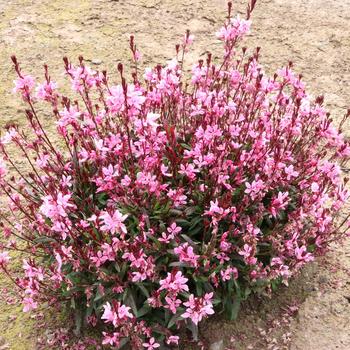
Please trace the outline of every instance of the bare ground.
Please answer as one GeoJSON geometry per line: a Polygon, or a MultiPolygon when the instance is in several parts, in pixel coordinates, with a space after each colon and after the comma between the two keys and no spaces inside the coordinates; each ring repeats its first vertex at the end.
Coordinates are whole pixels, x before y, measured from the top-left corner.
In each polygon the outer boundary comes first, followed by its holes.
{"type": "MultiPolygon", "coordinates": [[[[10,93],[14,76],[9,55],[16,54],[27,72],[39,77],[43,63],[48,63],[53,77],[62,82],[62,56],[76,58],[81,53],[97,69],[109,68],[115,74],[117,62],[128,59],[128,38],[131,33],[135,35],[139,48],[143,53],[145,65],[161,63],[173,56],[175,44],[188,28],[197,36],[194,48],[187,59],[189,63],[209,50],[219,54],[219,45],[213,33],[222,23],[226,5],[224,0],[93,0],[0,0],[0,125],[9,121],[24,122],[20,104],[10,93]]],[[[202,328],[202,335],[206,345],[223,338],[230,349],[350,350],[350,240],[336,247],[325,257],[305,270],[302,275],[292,281],[291,286],[283,289],[271,298],[266,297],[256,298],[245,305],[237,323],[228,322],[218,319],[207,322],[202,328]]],[[[247,47],[262,46],[262,60],[268,72],[272,72],[289,61],[293,61],[296,71],[303,73],[305,81],[314,95],[323,94],[335,120],[339,120],[350,103],[350,0],[259,0],[253,16],[253,32],[246,42],[247,47]]],[[[0,296],[0,349],[27,350],[36,349],[36,338],[44,333],[44,329],[36,330],[31,329],[38,323],[9,303],[13,297],[4,278],[0,278],[2,292],[0,296]]],[[[236,0],[234,5],[238,11],[244,11],[245,0],[236,0]]]]}

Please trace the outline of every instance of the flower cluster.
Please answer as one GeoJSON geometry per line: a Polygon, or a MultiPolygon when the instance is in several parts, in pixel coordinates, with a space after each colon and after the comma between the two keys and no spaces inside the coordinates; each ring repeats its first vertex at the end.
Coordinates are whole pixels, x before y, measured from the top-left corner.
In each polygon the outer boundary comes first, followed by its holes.
{"type": "MultiPolygon", "coordinates": [[[[345,236],[348,217],[337,226],[336,215],[350,196],[341,177],[341,169],[350,156],[350,144],[340,132],[349,112],[337,130],[322,104],[322,96],[314,100],[307,94],[302,78],[293,72],[291,64],[268,78],[259,62],[259,48],[249,57],[237,49],[237,43],[250,29],[250,20],[230,17],[217,34],[225,47],[221,62],[214,63],[210,54],[193,67],[189,85],[184,84],[180,51],[186,52],[194,38],[187,32],[182,45],[177,45],[177,56],[166,65],[146,69],[143,77],[135,64],[131,84],[126,81],[123,64],[118,65],[120,84],[113,85],[105,71],[97,72],[86,66],[81,57],[76,67],[65,58],[65,71],[80,102],[61,94],[45,68],[45,81],[37,85],[31,76],[23,74],[15,57],[13,61],[18,76],[14,87],[28,106],[26,112],[29,128],[25,131],[13,124],[8,124],[0,142],[1,231],[4,237],[0,255],[0,268],[11,278],[10,251],[19,250],[24,257],[22,275],[14,280],[22,292],[24,311],[35,309],[41,301],[69,303],[93,326],[99,321],[103,326],[103,344],[119,348],[129,340],[133,349],[156,349],[163,345],[174,346],[180,341],[175,331],[184,324],[192,329],[205,317],[222,310],[234,318],[238,304],[252,292],[284,282],[317,255],[325,252],[331,242],[345,236]],[[39,115],[39,108],[43,104],[52,110],[57,130],[55,141],[50,138],[39,115]],[[24,169],[10,153],[14,146],[28,166],[24,169]]],[[[130,44],[135,62],[141,58],[132,39],[130,44]]]]}

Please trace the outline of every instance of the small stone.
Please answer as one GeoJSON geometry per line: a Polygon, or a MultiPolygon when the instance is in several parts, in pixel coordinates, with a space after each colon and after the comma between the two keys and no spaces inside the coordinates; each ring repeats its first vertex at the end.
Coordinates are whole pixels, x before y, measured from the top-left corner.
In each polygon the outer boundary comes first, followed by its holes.
{"type": "Polygon", "coordinates": [[[210,350],[224,350],[224,341],[222,340],[219,341],[214,343],[213,342],[210,346],[210,350]]]}
{"type": "Polygon", "coordinates": [[[330,279],[329,276],[325,275],[321,275],[318,280],[319,283],[322,284],[326,284],[328,283],[330,279]]]}
{"type": "Polygon", "coordinates": [[[99,65],[102,64],[103,61],[99,59],[93,59],[92,58],[91,63],[95,65],[99,65]]]}

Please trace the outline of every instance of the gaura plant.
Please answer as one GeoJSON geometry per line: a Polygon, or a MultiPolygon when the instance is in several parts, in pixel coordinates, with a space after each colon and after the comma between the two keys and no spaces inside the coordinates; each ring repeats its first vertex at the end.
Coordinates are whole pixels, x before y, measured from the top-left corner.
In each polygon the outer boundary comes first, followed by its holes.
{"type": "Polygon", "coordinates": [[[133,59],[131,83],[126,80],[123,64],[117,65],[121,83],[113,85],[106,71],[98,72],[86,66],[81,56],[76,66],[64,57],[65,71],[77,100],[60,94],[45,65],[45,80],[37,85],[34,78],[23,73],[16,58],[12,57],[17,76],[14,89],[27,105],[25,113],[29,126],[24,130],[14,124],[8,124],[0,142],[1,162],[0,168],[2,239],[0,258],[0,268],[18,285],[26,312],[45,301],[67,305],[76,310],[78,328],[85,323],[102,328],[103,344],[117,349],[129,343],[133,349],[153,349],[178,346],[180,327],[187,326],[196,335],[198,322],[215,313],[224,313],[231,319],[235,318],[240,304],[249,294],[284,283],[317,255],[324,254],[330,243],[344,237],[348,230],[348,217],[337,222],[337,215],[349,196],[340,172],[350,155],[350,145],[341,132],[349,111],[336,129],[323,105],[323,97],[312,98],[307,94],[302,78],[294,73],[291,63],[269,78],[259,63],[259,48],[250,57],[245,49],[236,48],[239,42],[250,29],[250,15],[256,1],[250,1],[246,19],[232,16],[229,2],[228,18],[216,35],[223,43],[223,56],[219,62],[213,62],[211,54],[196,64],[187,83],[183,73],[183,58],[194,38],[188,31],[181,45],[176,45],[176,57],[165,65],[146,69],[142,77],[136,65],[140,57],[132,36],[130,42],[133,59]],[[43,125],[37,108],[43,104],[51,109],[58,135],[52,141],[43,125]],[[23,273],[15,278],[10,258],[17,249],[23,259],[23,273]],[[19,160],[27,164],[26,170],[17,164],[19,160]],[[8,150],[16,147],[16,157],[8,150]]]}

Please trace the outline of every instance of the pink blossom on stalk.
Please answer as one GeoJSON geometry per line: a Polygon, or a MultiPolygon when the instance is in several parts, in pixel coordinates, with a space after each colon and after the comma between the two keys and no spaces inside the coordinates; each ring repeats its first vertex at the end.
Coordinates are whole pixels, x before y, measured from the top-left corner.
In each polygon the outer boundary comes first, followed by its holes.
{"type": "Polygon", "coordinates": [[[239,254],[240,255],[244,257],[245,258],[249,258],[251,255],[252,251],[252,247],[247,244],[244,244],[243,249],[238,252],[239,254]]]}
{"type": "Polygon", "coordinates": [[[135,50],[135,52],[133,56],[135,61],[138,62],[142,60],[142,54],[139,50],[135,50]]]}
{"type": "Polygon", "coordinates": [[[157,122],[157,121],[160,117],[160,114],[154,113],[148,113],[146,117],[146,123],[151,129],[156,130],[156,128],[160,125],[157,122]]]}
{"type": "Polygon", "coordinates": [[[4,179],[4,177],[7,173],[7,169],[6,164],[0,157],[0,182],[3,177],[4,179]]]}
{"type": "Polygon", "coordinates": [[[74,204],[70,202],[71,197],[70,193],[64,195],[60,191],[55,199],[51,194],[42,198],[43,202],[39,210],[47,217],[54,220],[60,217],[63,218],[67,217],[67,210],[76,208],[74,204]]]}
{"type": "Polygon", "coordinates": [[[173,200],[175,208],[176,207],[178,207],[182,205],[185,205],[187,201],[187,196],[183,194],[183,189],[173,190],[172,189],[168,191],[168,197],[173,200]]]}
{"type": "Polygon", "coordinates": [[[169,296],[169,295],[165,297],[165,301],[166,303],[164,307],[167,309],[168,309],[174,314],[176,314],[177,310],[177,308],[181,305],[182,301],[174,296],[169,296]]]}
{"type": "Polygon", "coordinates": [[[189,33],[187,33],[184,35],[183,42],[183,46],[185,46],[192,45],[195,38],[195,36],[189,33]]]}
{"type": "Polygon", "coordinates": [[[130,307],[123,305],[119,302],[117,302],[113,303],[113,308],[109,302],[107,302],[104,306],[103,304],[104,311],[102,316],[101,317],[102,320],[105,320],[106,323],[110,322],[111,323],[116,327],[120,324],[119,323],[124,321],[130,318],[130,319],[134,317],[130,311],[130,307]]]}
{"type": "Polygon", "coordinates": [[[38,84],[37,88],[36,89],[36,96],[38,99],[45,100],[49,101],[54,95],[55,91],[57,88],[57,84],[54,82],[46,82],[42,84],[38,84]]]}
{"type": "Polygon", "coordinates": [[[163,164],[161,164],[161,168],[160,168],[163,175],[163,176],[170,177],[173,175],[167,171],[169,171],[169,167],[163,164]]]}
{"type": "Polygon", "coordinates": [[[0,268],[1,266],[5,267],[9,262],[11,258],[10,257],[8,253],[9,252],[3,251],[5,252],[0,252],[0,268]]]}
{"type": "Polygon", "coordinates": [[[215,201],[210,201],[210,206],[209,210],[205,211],[205,214],[208,215],[213,216],[213,217],[217,216],[220,218],[228,213],[228,210],[224,210],[226,209],[220,207],[218,203],[218,202],[217,198],[215,201]]]}
{"type": "Polygon", "coordinates": [[[238,271],[236,267],[232,267],[228,266],[226,270],[222,270],[220,273],[222,280],[225,281],[231,280],[233,277],[233,279],[237,279],[238,277],[238,271]]]}
{"type": "Polygon", "coordinates": [[[156,342],[154,337],[150,338],[150,339],[148,343],[144,343],[142,344],[144,348],[148,349],[149,350],[154,350],[160,347],[160,344],[156,342]]]}
{"type": "Polygon", "coordinates": [[[174,253],[179,256],[179,261],[182,262],[186,263],[195,268],[198,264],[198,260],[200,256],[195,254],[192,246],[190,246],[187,242],[175,248],[174,249],[174,253]]]}
{"type": "Polygon", "coordinates": [[[236,18],[232,18],[227,25],[221,28],[217,33],[217,37],[222,40],[227,41],[232,41],[242,37],[249,32],[251,24],[251,21],[242,19],[238,16],[236,18]]]}
{"type": "Polygon", "coordinates": [[[13,90],[13,92],[20,92],[24,95],[28,93],[34,88],[35,84],[35,80],[32,76],[28,75],[23,75],[25,76],[20,77],[15,80],[14,81],[15,86],[13,90]]]}
{"type": "Polygon", "coordinates": [[[212,292],[204,295],[204,297],[194,297],[193,293],[189,297],[188,301],[183,303],[187,308],[185,312],[182,316],[184,318],[190,318],[194,324],[198,324],[202,319],[208,315],[214,314],[213,306],[211,300],[213,296],[212,292]]]}
{"type": "Polygon", "coordinates": [[[185,164],[187,165],[181,164],[180,167],[179,173],[186,176],[192,181],[195,179],[196,175],[199,171],[198,169],[194,169],[196,168],[191,164],[185,164]]]}
{"type": "Polygon", "coordinates": [[[289,202],[290,201],[289,194],[288,192],[278,192],[278,193],[277,197],[273,197],[270,210],[273,217],[277,217],[278,211],[285,209],[289,202]]]}
{"type": "Polygon", "coordinates": [[[319,189],[319,187],[318,183],[314,182],[311,184],[311,189],[313,193],[318,193],[319,189]]]}
{"type": "Polygon", "coordinates": [[[74,107],[70,107],[69,109],[65,107],[62,111],[58,112],[60,117],[56,123],[60,129],[61,133],[65,134],[65,132],[63,132],[68,125],[78,125],[80,116],[82,114],[74,107]]]}
{"type": "Polygon", "coordinates": [[[250,197],[254,200],[258,195],[264,188],[264,183],[263,181],[259,179],[260,180],[255,180],[251,183],[247,182],[245,184],[246,186],[245,193],[250,195],[250,197]]]}
{"type": "Polygon", "coordinates": [[[178,345],[179,341],[179,336],[169,336],[166,341],[167,344],[170,345],[178,345]]]}
{"type": "Polygon", "coordinates": [[[127,97],[127,102],[129,106],[135,108],[136,110],[140,110],[142,106],[146,99],[146,98],[147,97],[143,96],[143,92],[139,88],[132,84],[130,84],[129,86],[128,84],[127,97]]]}
{"type": "Polygon", "coordinates": [[[36,302],[30,297],[27,297],[23,298],[23,300],[24,307],[23,308],[23,312],[27,312],[32,311],[32,310],[37,308],[38,306],[37,302],[36,302]]]}
{"type": "Polygon", "coordinates": [[[287,167],[286,166],[284,170],[287,175],[287,179],[288,181],[292,179],[293,178],[297,177],[299,174],[298,172],[294,170],[294,166],[292,165],[291,165],[287,167]]]}
{"type": "Polygon", "coordinates": [[[92,70],[90,67],[86,66],[80,66],[76,67],[71,67],[68,71],[69,74],[71,78],[72,84],[72,89],[78,92],[82,92],[86,86],[87,88],[91,88],[96,85],[96,84],[99,80],[98,76],[96,71],[92,70]]]}
{"type": "Polygon", "coordinates": [[[109,108],[110,108],[112,113],[117,113],[121,112],[124,108],[125,102],[125,97],[123,89],[121,85],[117,85],[119,86],[112,86],[109,91],[110,91],[110,96],[107,97],[107,104],[109,108]]]}
{"type": "Polygon", "coordinates": [[[128,215],[127,214],[123,215],[119,210],[115,210],[112,214],[112,216],[109,212],[105,211],[104,211],[99,215],[99,219],[102,223],[101,230],[105,232],[110,232],[111,234],[120,233],[126,234],[127,232],[126,226],[125,226],[124,222],[126,219],[128,215]]]}
{"type": "Polygon", "coordinates": [[[160,286],[159,290],[167,290],[168,292],[179,293],[183,291],[189,291],[189,289],[187,285],[188,279],[184,277],[181,271],[177,271],[177,272],[168,273],[166,278],[162,280],[159,281],[160,286]]]}
{"type": "Polygon", "coordinates": [[[38,159],[36,161],[37,166],[41,168],[45,168],[48,164],[48,162],[50,158],[51,157],[47,154],[41,154],[43,155],[39,155],[38,159]]]}
{"type": "Polygon", "coordinates": [[[110,334],[106,332],[102,332],[103,336],[102,344],[105,345],[109,345],[118,347],[120,342],[120,333],[116,332],[110,334]]]}
{"type": "Polygon", "coordinates": [[[96,267],[99,267],[105,263],[108,259],[108,257],[104,255],[101,251],[98,251],[96,255],[97,256],[93,256],[90,258],[92,262],[93,262],[96,267]]]}
{"type": "Polygon", "coordinates": [[[178,227],[174,221],[167,229],[168,235],[168,239],[175,239],[175,238],[182,230],[182,229],[179,225],[178,227]]]}
{"type": "Polygon", "coordinates": [[[299,247],[295,248],[295,255],[298,261],[307,262],[313,261],[314,259],[313,255],[312,254],[307,252],[307,248],[304,246],[299,247]]]}

